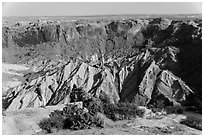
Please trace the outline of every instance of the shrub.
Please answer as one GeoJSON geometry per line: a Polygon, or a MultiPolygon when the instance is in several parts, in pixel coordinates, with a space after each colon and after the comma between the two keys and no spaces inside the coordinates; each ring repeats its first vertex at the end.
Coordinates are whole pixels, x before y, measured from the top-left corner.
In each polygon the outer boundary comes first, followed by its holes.
{"type": "Polygon", "coordinates": [[[102,103],[100,99],[95,97],[92,95],[88,93],[84,93],[86,92],[82,93],[82,98],[83,106],[88,109],[91,114],[92,112],[94,116],[97,112],[101,112],[102,113],[103,111],[103,107],[102,103]]]}
{"type": "Polygon", "coordinates": [[[103,106],[101,100],[97,98],[93,97],[93,95],[90,95],[92,94],[86,92],[79,89],[80,90],[71,93],[70,95],[71,101],[69,102],[76,102],[81,101],[83,102],[83,106],[88,109],[90,113],[94,113],[91,115],[95,115],[98,112],[103,112],[103,106]]]}
{"type": "Polygon", "coordinates": [[[182,124],[184,124],[190,127],[200,130],[202,130],[202,120],[198,118],[192,116],[188,116],[188,117],[180,122],[182,124]]]}
{"type": "Polygon", "coordinates": [[[38,124],[41,129],[47,131],[47,133],[52,133],[53,124],[51,119],[49,117],[48,119],[44,119],[38,124]]]}
{"type": "Polygon", "coordinates": [[[90,109],[89,112],[84,112],[83,108],[78,108],[75,106],[73,107],[68,107],[64,108],[64,110],[63,111],[66,118],[64,124],[64,128],[67,129],[74,129],[72,130],[84,129],[89,128],[95,126],[102,127],[103,125],[103,123],[101,119],[97,117],[96,113],[98,112],[92,111],[96,109],[90,109]]]}
{"type": "Polygon", "coordinates": [[[125,102],[126,103],[121,102],[117,104],[118,108],[118,112],[119,114],[124,116],[124,119],[128,119],[135,118],[138,116],[142,117],[144,113],[144,111],[140,109],[138,109],[138,107],[135,103],[131,103],[125,102]]]}
{"type": "MultiPolygon", "coordinates": [[[[92,106],[94,105],[88,105],[88,108],[91,110],[88,112],[84,111],[84,108],[79,108],[78,106],[74,105],[68,105],[62,110],[64,111],[55,111],[50,114],[50,118],[42,120],[39,124],[40,128],[48,132],[49,133],[51,133],[53,129],[66,129],[77,130],[89,128],[96,126],[97,127],[103,127],[104,122],[103,121],[103,120],[98,117],[97,116],[97,109],[92,106]]],[[[92,103],[87,102],[87,104],[91,104],[92,103]]]]}
{"type": "Polygon", "coordinates": [[[142,117],[144,113],[144,110],[140,109],[138,109],[138,106],[134,103],[123,102],[119,102],[115,104],[111,103],[104,103],[103,106],[104,114],[109,118],[115,121],[118,120],[130,119],[135,118],[139,116],[140,117],[142,117]]]}
{"type": "Polygon", "coordinates": [[[44,130],[45,130],[49,133],[51,133],[53,128],[58,129],[62,129],[64,125],[64,121],[65,117],[63,116],[61,111],[54,110],[56,111],[52,112],[51,111],[50,118],[46,119],[44,119],[39,123],[39,127],[44,130]]]}
{"type": "Polygon", "coordinates": [[[167,114],[174,113],[178,114],[182,114],[184,109],[180,106],[166,106],[164,110],[165,110],[167,114]]]}
{"type": "Polygon", "coordinates": [[[103,112],[106,116],[114,121],[118,120],[116,117],[116,113],[115,113],[117,110],[118,109],[116,104],[110,103],[107,102],[106,104],[104,101],[103,106],[103,112]]]}
{"type": "Polygon", "coordinates": [[[66,129],[77,130],[90,128],[95,126],[98,127],[103,127],[104,123],[104,121],[99,117],[97,117],[97,113],[99,112],[103,113],[109,118],[115,121],[117,120],[130,119],[135,118],[138,116],[142,117],[145,110],[139,109],[135,103],[121,102],[114,104],[107,101],[105,102],[101,102],[101,100],[92,96],[93,95],[83,92],[79,91],[72,94],[72,101],[76,102],[77,101],[81,101],[83,102],[83,106],[84,107],[80,108],[76,105],[70,104],[64,108],[63,109],[62,111],[55,111],[50,114],[50,118],[42,120],[39,124],[40,128],[47,131],[48,133],[52,133],[52,129],[66,129]],[[83,109],[88,109],[88,112],[83,109]]]}

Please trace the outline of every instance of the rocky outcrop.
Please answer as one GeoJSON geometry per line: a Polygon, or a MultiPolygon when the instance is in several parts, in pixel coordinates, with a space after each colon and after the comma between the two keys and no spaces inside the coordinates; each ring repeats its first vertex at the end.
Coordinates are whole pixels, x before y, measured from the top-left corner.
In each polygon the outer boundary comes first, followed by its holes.
{"type": "Polygon", "coordinates": [[[8,110],[12,110],[30,107],[40,107],[42,104],[47,105],[65,104],[70,102],[70,93],[74,90],[74,86],[101,99],[105,99],[111,102],[125,101],[137,103],[139,105],[159,104],[168,105],[192,105],[198,102],[202,90],[201,86],[202,62],[201,40],[202,34],[201,21],[174,21],[166,19],[156,18],[158,19],[140,20],[142,19],[105,22],[93,22],[88,24],[83,22],[67,23],[60,23],[56,22],[50,23],[34,23],[27,26],[3,27],[3,38],[3,60],[6,62],[21,62],[32,68],[33,72],[24,75],[25,83],[21,85],[8,90],[9,95],[3,96],[3,107],[8,110]],[[10,51],[9,56],[16,57],[12,59],[8,60],[8,51],[10,51]],[[42,97],[40,97],[36,89],[40,89],[42,97]],[[197,102],[192,101],[197,100],[197,102]]]}

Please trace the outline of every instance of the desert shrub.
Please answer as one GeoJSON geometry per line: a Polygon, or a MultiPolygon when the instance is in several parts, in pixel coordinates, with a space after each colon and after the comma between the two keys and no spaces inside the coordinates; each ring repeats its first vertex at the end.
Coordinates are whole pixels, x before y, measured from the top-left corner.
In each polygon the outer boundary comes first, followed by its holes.
{"type": "Polygon", "coordinates": [[[69,108],[67,109],[66,107],[63,111],[66,118],[64,124],[64,128],[67,129],[71,129],[76,130],[90,128],[95,126],[102,127],[103,125],[103,123],[101,119],[97,117],[97,115],[92,113],[86,112],[81,108],[79,108],[75,107],[73,110],[69,108]]]}
{"type": "Polygon", "coordinates": [[[107,101],[103,102],[99,99],[92,96],[91,94],[83,92],[76,92],[72,94],[72,98],[74,102],[78,101],[82,101],[83,102],[83,106],[84,107],[80,108],[76,105],[72,104],[67,105],[62,111],[55,111],[50,114],[50,118],[46,119],[45,119],[39,123],[39,125],[42,129],[48,131],[46,132],[51,133],[53,129],[66,129],[77,130],[90,128],[95,126],[98,127],[103,127],[104,123],[104,121],[99,117],[97,115],[98,112],[104,113],[107,117],[115,121],[117,120],[130,119],[135,118],[139,116],[142,117],[145,110],[139,109],[138,110],[138,106],[134,103],[123,102],[119,102],[115,104],[107,101]],[[85,111],[86,108],[89,111],[85,111]]]}
{"type": "Polygon", "coordinates": [[[46,131],[48,132],[46,133],[52,133],[53,124],[52,121],[53,123],[52,119],[48,118],[49,119],[44,119],[39,123],[38,124],[40,128],[46,131]]]}
{"type": "Polygon", "coordinates": [[[62,129],[64,125],[64,121],[65,117],[63,116],[61,111],[53,111],[55,112],[51,112],[50,117],[51,118],[44,119],[38,124],[40,128],[48,132],[49,133],[51,133],[53,128],[58,129],[62,129]]]}
{"type": "Polygon", "coordinates": [[[100,100],[95,98],[91,98],[91,99],[84,100],[83,102],[83,106],[88,109],[90,114],[92,115],[96,115],[98,111],[99,112],[103,112],[103,108],[102,104],[100,100]]]}
{"type": "Polygon", "coordinates": [[[182,124],[184,124],[190,127],[200,130],[202,130],[202,120],[198,118],[192,116],[188,116],[188,117],[180,122],[182,124]]]}
{"type": "Polygon", "coordinates": [[[106,116],[114,121],[118,120],[116,117],[116,113],[115,113],[117,110],[118,109],[116,104],[107,102],[105,103],[104,101],[103,106],[103,112],[106,116]]]}
{"type": "Polygon", "coordinates": [[[118,110],[120,115],[124,115],[125,120],[126,119],[130,119],[133,118],[140,116],[138,117],[142,117],[144,113],[144,110],[140,109],[138,109],[138,106],[134,103],[125,102],[121,102],[117,104],[118,106],[118,110]]]}
{"type": "Polygon", "coordinates": [[[90,112],[93,116],[94,115],[98,112],[103,112],[103,107],[102,103],[100,99],[96,98],[92,95],[89,93],[85,92],[81,90],[78,90],[80,91],[74,92],[71,94],[70,95],[71,100],[74,102],[81,101],[83,102],[83,106],[89,110],[89,114],[90,112]]]}
{"type": "MultiPolygon", "coordinates": [[[[103,127],[104,123],[102,119],[98,117],[97,116],[97,109],[92,106],[94,105],[88,105],[89,107],[88,112],[83,109],[85,108],[79,108],[78,106],[70,104],[71,105],[66,106],[62,111],[55,111],[50,114],[50,118],[42,120],[39,124],[39,127],[44,130],[50,133],[55,129],[60,130],[58,129],[63,129],[78,130],[90,128],[95,126],[98,127],[103,127]],[[90,108],[90,112],[89,110],[90,108]]],[[[89,104],[88,102],[87,104],[89,104]]]]}
{"type": "Polygon", "coordinates": [[[167,114],[175,113],[178,114],[182,114],[184,110],[182,107],[183,106],[166,106],[164,110],[165,110],[167,114]]]}
{"type": "Polygon", "coordinates": [[[155,91],[151,100],[147,105],[149,109],[151,109],[154,113],[156,112],[160,112],[167,106],[173,106],[173,102],[172,102],[162,94],[161,94],[157,91],[155,91]]]}
{"type": "Polygon", "coordinates": [[[193,106],[189,106],[185,108],[185,111],[190,111],[202,114],[202,107],[201,109],[197,107],[193,106]]]}
{"type": "Polygon", "coordinates": [[[144,113],[144,110],[140,109],[138,109],[138,107],[135,103],[123,102],[119,102],[115,104],[111,103],[104,103],[103,106],[103,110],[105,115],[109,118],[115,121],[118,120],[130,119],[135,118],[139,116],[140,117],[142,117],[144,113]]]}

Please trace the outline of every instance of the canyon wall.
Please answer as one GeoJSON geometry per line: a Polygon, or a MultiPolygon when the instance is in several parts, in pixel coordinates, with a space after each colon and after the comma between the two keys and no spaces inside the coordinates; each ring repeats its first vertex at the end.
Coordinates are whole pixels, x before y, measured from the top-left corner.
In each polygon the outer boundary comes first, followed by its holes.
{"type": "Polygon", "coordinates": [[[3,26],[2,51],[2,56],[3,62],[10,63],[23,64],[33,69],[33,72],[24,74],[25,82],[18,86],[8,90],[6,95],[3,95],[3,107],[8,110],[12,110],[30,107],[40,107],[40,100],[36,91],[36,87],[40,84],[39,88],[41,89],[45,105],[50,105],[65,104],[70,102],[70,94],[74,89],[74,84],[79,89],[91,94],[103,100],[108,100],[111,102],[125,101],[137,103],[139,105],[154,105],[163,104],[164,106],[173,105],[191,105],[201,108],[202,94],[202,20],[179,21],[160,18],[153,19],[145,19],[105,21],[87,21],[65,22],[36,22],[25,25],[19,23],[14,26],[3,26]]]}

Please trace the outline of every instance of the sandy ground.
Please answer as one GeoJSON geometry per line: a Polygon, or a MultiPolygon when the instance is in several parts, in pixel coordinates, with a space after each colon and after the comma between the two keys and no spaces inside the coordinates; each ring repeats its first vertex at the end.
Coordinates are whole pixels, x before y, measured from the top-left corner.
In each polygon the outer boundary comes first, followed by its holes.
{"type": "MultiPolygon", "coordinates": [[[[132,135],[130,134],[137,135],[167,135],[165,134],[172,135],[201,135],[203,132],[189,127],[185,125],[179,124],[180,120],[186,118],[187,115],[189,115],[189,112],[185,112],[184,114],[170,114],[158,119],[154,118],[150,119],[144,118],[139,118],[132,120],[128,120],[118,121],[114,122],[107,118],[101,114],[101,116],[105,122],[105,128],[95,128],[83,130],[74,131],[66,130],[62,130],[56,131],[51,134],[58,135],[67,135],[65,134],[72,135],[115,135],[132,135]]],[[[30,108],[19,110],[13,111],[9,111],[5,112],[5,116],[3,116],[2,121],[2,134],[23,135],[39,134],[41,135],[48,134],[39,128],[37,123],[38,123],[43,119],[49,117],[49,114],[54,110],[58,110],[62,109],[65,105],[59,105],[57,106],[51,106],[44,108],[36,108],[32,109],[30,108]]],[[[197,117],[198,115],[202,118],[201,114],[196,114],[190,113],[190,115],[194,115],[197,117]]]]}
{"type": "MultiPolygon", "coordinates": [[[[106,127],[104,128],[96,128],[85,130],[73,131],[65,130],[57,131],[51,134],[58,135],[64,135],[68,134],[73,135],[201,135],[202,133],[202,131],[197,130],[178,123],[178,122],[171,118],[171,115],[167,116],[166,116],[161,119],[152,119],[140,118],[133,120],[127,120],[114,122],[114,124],[108,125],[106,122],[106,127]]],[[[177,115],[176,118],[179,119],[183,117],[185,117],[181,115],[177,115]]]]}
{"type": "Polygon", "coordinates": [[[51,106],[44,108],[28,108],[19,110],[11,111],[6,111],[4,112],[5,116],[2,117],[2,134],[10,135],[14,135],[29,134],[27,135],[35,134],[41,131],[41,130],[38,125],[38,124],[42,119],[47,118],[48,118],[50,113],[54,110],[59,110],[63,109],[64,105],[60,105],[56,106],[51,106]]]}

